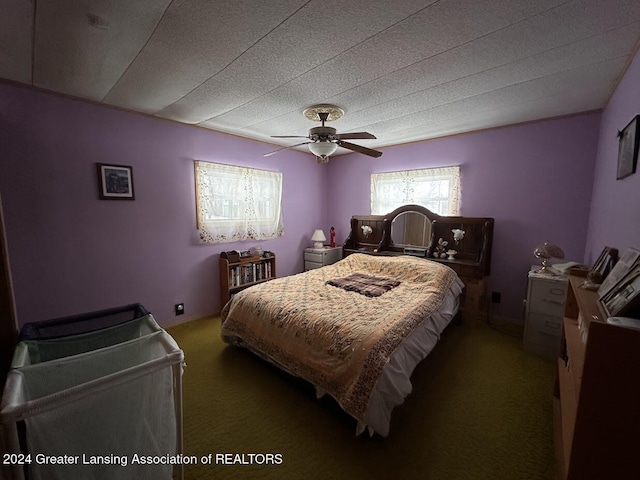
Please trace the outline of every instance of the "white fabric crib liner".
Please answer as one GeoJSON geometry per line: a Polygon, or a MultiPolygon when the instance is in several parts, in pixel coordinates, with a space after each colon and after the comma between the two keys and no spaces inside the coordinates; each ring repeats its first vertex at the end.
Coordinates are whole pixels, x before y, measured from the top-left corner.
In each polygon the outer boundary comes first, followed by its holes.
{"type": "MultiPolygon", "coordinates": [[[[95,394],[108,388],[134,379],[183,361],[184,356],[173,338],[163,330],[155,333],[99,350],[51,361],[44,364],[27,365],[9,371],[0,417],[4,423],[6,418],[21,419],[29,416],[28,412],[39,414],[85,396],[95,394]],[[150,347],[155,349],[160,356],[150,358],[143,363],[134,363],[134,358],[126,356],[134,352],[136,362],[144,351],[150,347]],[[78,375],[63,375],[73,370],[77,371],[87,365],[92,367],[83,371],[86,376],[82,378],[78,375]],[[53,384],[46,381],[37,381],[38,376],[47,380],[52,378],[55,369],[59,369],[55,376],[57,383],[53,384]],[[47,387],[55,390],[48,392],[47,387]],[[63,380],[67,385],[60,385],[63,380]]],[[[153,352],[148,349],[147,354],[153,352]]]]}
{"type": "Polygon", "coordinates": [[[42,362],[80,354],[111,346],[144,336],[162,330],[151,314],[147,315],[113,326],[81,334],[50,339],[37,339],[21,341],[17,344],[10,368],[16,368],[42,362]]]}

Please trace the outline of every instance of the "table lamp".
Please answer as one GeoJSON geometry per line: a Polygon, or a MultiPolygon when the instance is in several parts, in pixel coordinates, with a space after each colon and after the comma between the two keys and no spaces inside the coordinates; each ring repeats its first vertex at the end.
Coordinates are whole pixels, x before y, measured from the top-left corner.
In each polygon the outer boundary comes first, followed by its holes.
{"type": "Polygon", "coordinates": [[[542,268],[536,271],[536,273],[553,275],[557,274],[552,268],[549,264],[549,258],[557,258],[561,259],[564,258],[564,253],[562,249],[556,245],[549,242],[546,242],[537,246],[534,251],[534,256],[542,260],[542,268]]]}
{"type": "Polygon", "coordinates": [[[326,238],[322,230],[318,229],[313,233],[311,239],[314,243],[314,248],[323,248],[323,244],[326,240],[326,238]]]}

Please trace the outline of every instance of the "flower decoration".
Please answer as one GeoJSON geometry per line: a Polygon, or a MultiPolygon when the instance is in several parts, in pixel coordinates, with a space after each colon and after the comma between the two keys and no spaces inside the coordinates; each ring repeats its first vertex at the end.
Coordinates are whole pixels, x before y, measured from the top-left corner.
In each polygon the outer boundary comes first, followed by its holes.
{"type": "Polygon", "coordinates": [[[371,227],[368,225],[362,225],[361,228],[363,232],[364,237],[366,238],[370,237],[369,236],[373,231],[372,227],[371,227]]]}
{"type": "Polygon", "coordinates": [[[440,238],[437,245],[436,244],[435,250],[433,253],[433,257],[438,258],[446,258],[447,254],[445,253],[448,242],[443,240],[444,239],[440,238]]]}
{"type": "Polygon", "coordinates": [[[453,238],[456,244],[458,244],[458,242],[464,238],[465,232],[464,230],[460,229],[454,229],[452,230],[453,236],[453,238]]]}

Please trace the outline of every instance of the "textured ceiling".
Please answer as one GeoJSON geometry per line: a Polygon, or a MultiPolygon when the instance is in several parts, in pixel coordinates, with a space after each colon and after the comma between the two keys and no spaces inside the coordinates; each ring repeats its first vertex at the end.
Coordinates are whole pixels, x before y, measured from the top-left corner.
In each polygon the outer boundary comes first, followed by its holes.
{"type": "MultiPolygon", "coordinates": [[[[315,124],[301,115],[304,108],[317,103],[333,103],[345,109],[345,117],[330,124],[340,132],[368,131],[378,138],[353,142],[373,148],[603,108],[636,51],[640,37],[640,1],[636,0],[219,0],[0,0],[0,77],[75,97],[281,145],[299,143],[293,139],[271,139],[270,135],[305,135],[315,124]]],[[[265,144],[265,153],[278,147],[265,144]]]]}

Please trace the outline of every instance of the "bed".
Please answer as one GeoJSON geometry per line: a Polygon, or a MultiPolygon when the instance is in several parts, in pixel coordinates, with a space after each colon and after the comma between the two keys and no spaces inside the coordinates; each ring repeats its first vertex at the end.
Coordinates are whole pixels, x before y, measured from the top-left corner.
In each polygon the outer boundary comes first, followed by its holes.
{"type": "Polygon", "coordinates": [[[486,304],[485,279],[490,273],[494,219],[487,217],[440,216],[419,205],[404,205],[385,215],[356,215],[351,218],[351,230],[343,247],[344,259],[335,264],[253,286],[236,294],[224,307],[222,313],[222,339],[228,343],[246,348],[291,374],[304,379],[315,387],[318,397],[328,394],[336,400],[343,410],[357,420],[356,434],[366,431],[388,437],[392,410],[403,402],[412,389],[410,377],[417,364],[431,352],[443,331],[455,319],[476,320],[482,316],[482,305],[486,304]],[[457,252],[454,259],[446,258],[437,250],[440,239],[448,240],[457,252]],[[455,229],[465,230],[464,237],[457,242],[451,237],[455,229]]]}
{"type": "Polygon", "coordinates": [[[237,293],[224,307],[222,313],[222,338],[226,343],[244,347],[288,372],[309,382],[315,387],[318,397],[328,394],[336,400],[343,410],[357,420],[357,435],[368,429],[369,435],[388,436],[392,409],[402,403],[411,390],[410,376],[417,364],[426,357],[436,344],[442,332],[455,316],[464,285],[453,269],[441,263],[406,255],[372,255],[353,253],[335,264],[257,285],[237,293]]]}

